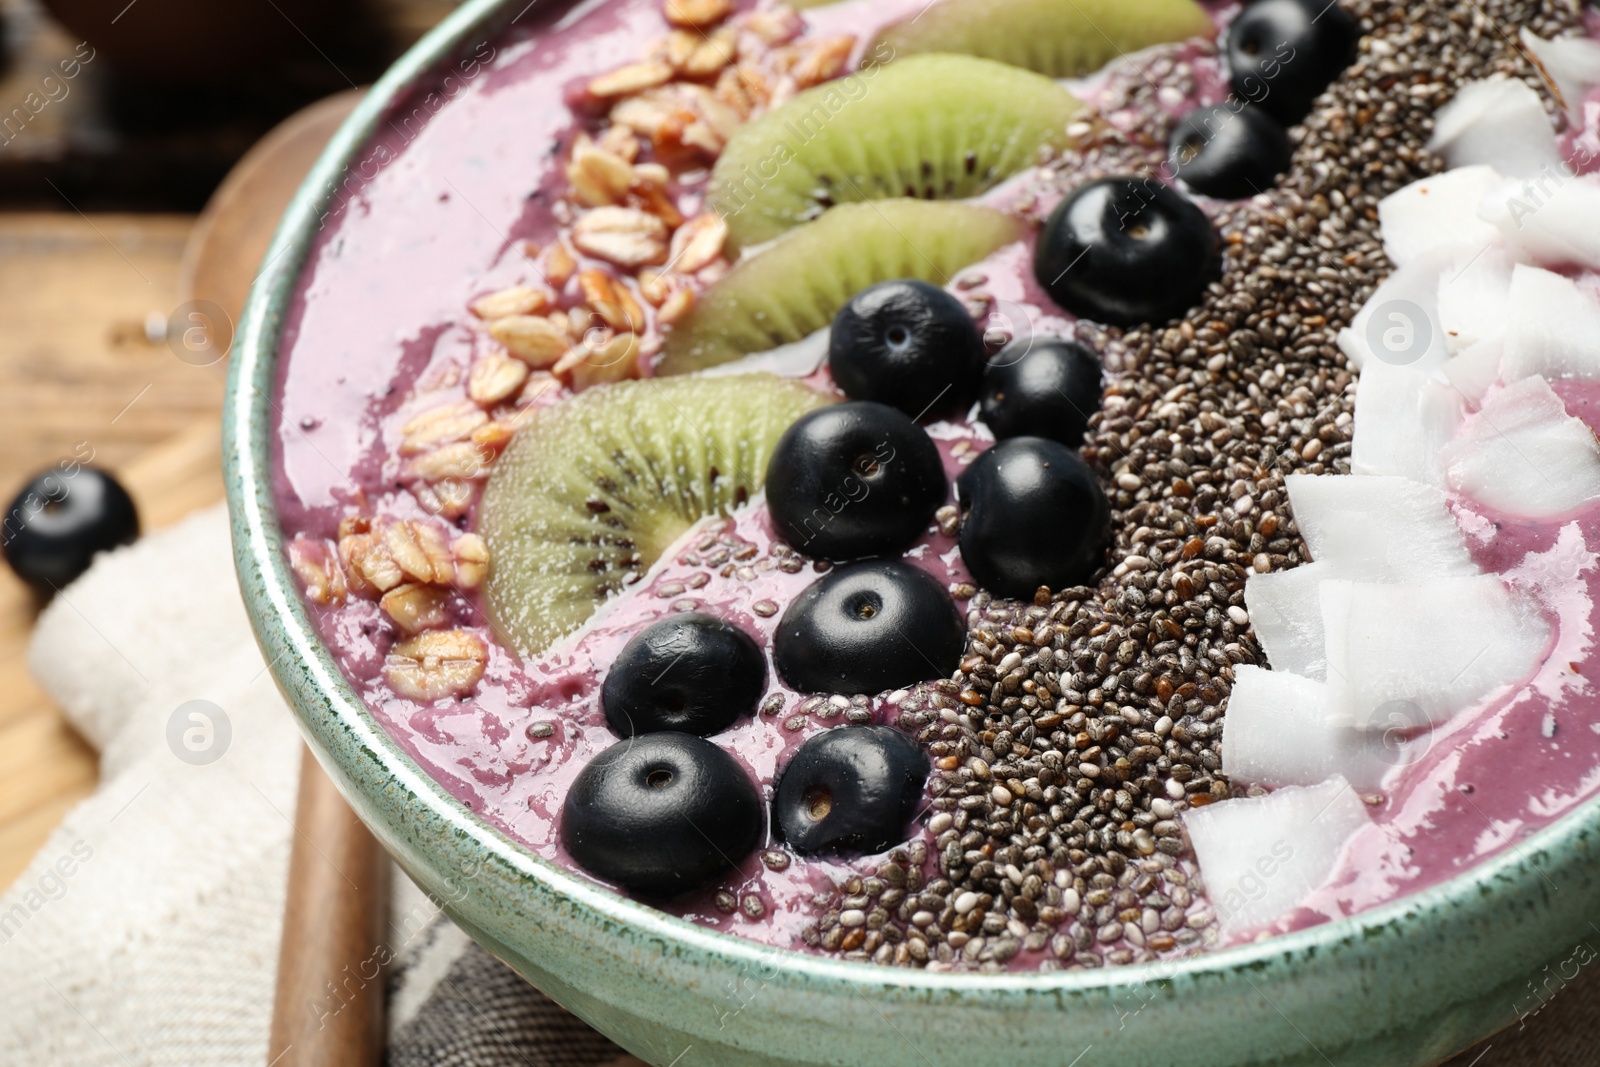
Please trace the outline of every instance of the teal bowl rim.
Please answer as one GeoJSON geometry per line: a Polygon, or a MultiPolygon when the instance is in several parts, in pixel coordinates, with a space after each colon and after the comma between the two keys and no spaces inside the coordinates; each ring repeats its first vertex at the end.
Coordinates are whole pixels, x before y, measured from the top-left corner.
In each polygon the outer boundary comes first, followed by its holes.
{"type": "Polygon", "coordinates": [[[469,0],[421,40],[382,77],[336,134],[298,191],[265,257],[237,331],[225,399],[223,445],[235,559],[251,620],[273,674],[321,759],[359,759],[404,792],[387,803],[410,819],[433,819],[439,848],[451,850],[462,866],[493,858],[528,884],[537,884],[602,921],[651,956],[673,947],[733,965],[769,965],[777,952],[784,960],[774,983],[802,982],[811,988],[958,995],[964,1000],[997,1001],[1018,995],[1145,990],[1151,981],[1225,979],[1232,973],[1307,962],[1333,948],[1430,921],[1482,901],[1493,882],[1514,882],[1539,868],[1528,853],[1560,854],[1579,845],[1582,834],[1600,832],[1600,805],[1592,798],[1530,837],[1438,884],[1365,912],[1259,941],[1173,960],[1073,971],[990,974],[935,972],[836,960],[798,950],[779,949],[703,927],[625,898],[558,864],[536,857],[455,799],[398,747],[342,674],[313,627],[286,555],[273,497],[272,442],[277,427],[273,399],[281,327],[331,195],[390,108],[466,45],[493,35],[526,0],[469,0]]]}

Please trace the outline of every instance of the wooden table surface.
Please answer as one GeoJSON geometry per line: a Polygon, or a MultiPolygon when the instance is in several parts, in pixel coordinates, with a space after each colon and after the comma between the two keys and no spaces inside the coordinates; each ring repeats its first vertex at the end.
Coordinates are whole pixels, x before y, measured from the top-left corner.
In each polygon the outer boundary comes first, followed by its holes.
{"type": "MultiPolygon", "coordinates": [[[[0,215],[0,495],[7,503],[34,471],[53,465],[82,446],[130,486],[147,529],[165,525],[222,496],[219,445],[223,367],[196,367],[179,360],[148,324],[163,323],[179,302],[179,266],[194,219],[180,216],[84,216],[64,214],[0,215]]],[[[96,759],[26,671],[27,638],[39,605],[9,571],[0,566],[0,887],[9,886],[71,805],[94,788],[96,759]]]]}
{"type": "MultiPolygon", "coordinates": [[[[99,172],[72,163],[74,147],[102,142],[75,136],[105,107],[104,93],[118,91],[110,80],[84,79],[80,90],[53,106],[13,145],[0,149],[0,191],[12,205],[24,185],[38,193],[20,200],[60,205],[60,212],[0,213],[0,507],[34,474],[85,448],[129,485],[147,529],[165,525],[222,496],[219,445],[223,366],[196,367],[178,360],[161,337],[161,327],[184,297],[180,266],[197,217],[186,215],[122,215],[78,212],[79,197],[64,197],[58,182],[99,172]]],[[[39,606],[8,570],[0,565],[0,889],[10,885],[70,806],[94,787],[96,759],[26,672],[26,644],[39,606]]],[[[328,42],[321,56],[340,74],[330,89],[345,89],[351,77],[365,80],[454,8],[456,0],[361,0],[360,35],[381,40],[381,47],[359,50],[370,71],[328,42]]],[[[39,15],[38,6],[22,0],[0,0],[0,12],[17,59],[0,74],[0,91],[19,99],[77,40],[39,15]]],[[[195,131],[151,145],[133,135],[110,139],[149,163],[183,159],[184,136],[205,145],[222,137],[199,107],[195,131]]],[[[237,301],[236,286],[200,287],[217,301],[237,301]]],[[[115,181],[104,187],[83,202],[116,199],[115,181]]],[[[117,174],[126,162],[118,156],[100,161],[117,174]]],[[[207,261],[208,278],[231,269],[207,261]]],[[[284,99],[307,86],[294,84],[284,99]]]]}

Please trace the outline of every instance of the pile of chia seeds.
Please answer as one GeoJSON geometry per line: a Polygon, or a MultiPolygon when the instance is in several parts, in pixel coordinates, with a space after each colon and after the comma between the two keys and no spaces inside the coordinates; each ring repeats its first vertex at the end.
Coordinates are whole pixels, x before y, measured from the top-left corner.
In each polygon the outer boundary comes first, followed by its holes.
{"type": "MultiPolygon", "coordinates": [[[[1234,666],[1264,661],[1242,602],[1247,574],[1292,568],[1304,559],[1282,482],[1287,473],[1347,474],[1356,377],[1334,341],[1391,266],[1378,238],[1377,201],[1441,167],[1425,149],[1434,115],[1463,81],[1503,73],[1540,83],[1516,42],[1521,27],[1550,38],[1579,26],[1579,8],[1561,0],[1410,4],[1367,0],[1347,5],[1366,31],[1360,56],[1294,131],[1295,165],[1265,199],[1226,206],[1214,216],[1226,242],[1226,273],[1187,320],[1168,328],[1094,331],[1081,338],[1104,355],[1110,384],[1082,451],[1103,477],[1113,509],[1112,567],[1093,586],[1039,594],[1031,604],[976,595],[968,602],[969,652],[955,678],[917,687],[898,704],[899,722],[927,745],[935,762],[929,846],[919,840],[896,852],[872,877],[854,878],[816,901],[820,917],[805,939],[844,958],[941,969],[1088,968],[1191,953],[1213,940],[1216,923],[1178,818],[1182,811],[1232,795],[1220,768],[1220,743],[1234,666]]],[[[1105,111],[1129,109],[1141,117],[1128,134],[1099,122],[1090,144],[1056,163],[1064,187],[1107,174],[1157,174],[1173,122],[1161,93],[1188,92],[1195,74],[1174,49],[1115,76],[1105,111]]]]}

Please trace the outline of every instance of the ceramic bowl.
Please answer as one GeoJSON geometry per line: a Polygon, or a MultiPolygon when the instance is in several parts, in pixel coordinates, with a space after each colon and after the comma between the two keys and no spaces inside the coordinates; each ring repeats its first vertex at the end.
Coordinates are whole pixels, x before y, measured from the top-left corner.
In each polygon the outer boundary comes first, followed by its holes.
{"type": "Polygon", "coordinates": [[[442,64],[466,53],[524,6],[527,0],[474,0],[458,10],[391,70],[337,135],[290,208],[240,323],[226,407],[227,479],[239,576],[259,642],[314,751],[363,819],[406,870],[468,933],[553,998],[648,1063],[684,1067],[797,1067],[805,1065],[1076,1067],[1237,1067],[1243,1065],[1386,1067],[1433,1064],[1535,1008],[1534,988],[1553,995],[1600,932],[1589,921],[1600,914],[1600,805],[1587,804],[1557,824],[1448,883],[1353,918],[1179,962],[1052,974],[962,975],[888,969],[769,949],[653,911],[532,855],[468,810],[403,754],[359,699],[315,634],[287,563],[272,497],[273,391],[281,325],[328,194],[391,104],[442,64]]]}

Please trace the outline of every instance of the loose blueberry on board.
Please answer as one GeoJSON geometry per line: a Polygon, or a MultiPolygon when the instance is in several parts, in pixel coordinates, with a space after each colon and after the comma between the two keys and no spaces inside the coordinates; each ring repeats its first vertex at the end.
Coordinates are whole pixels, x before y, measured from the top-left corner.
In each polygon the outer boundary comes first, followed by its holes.
{"type": "Polygon", "coordinates": [[[1089,418],[1101,406],[1102,374],[1098,357],[1079,343],[1057,338],[1018,341],[1002,350],[984,372],[979,402],[979,416],[998,439],[1026,436],[1046,437],[1074,449],[1082,443],[1089,418]]]}
{"type": "Polygon", "coordinates": [[[585,871],[646,898],[666,899],[703,887],[751,852],[760,841],[764,818],[759,790],[739,762],[713,743],[686,733],[666,732],[640,735],[615,745],[596,756],[575,778],[564,803],[560,827],[562,844],[585,871]]]}
{"type": "Polygon", "coordinates": [[[1256,106],[1235,102],[1195,108],[1179,122],[1169,143],[1169,152],[1176,176],[1197,192],[1221,199],[1243,199],[1267,191],[1291,163],[1292,149],[1282,124],[1256,106]]]}
{"type": "Polygon", "coordinates": [[[946,589],[925,571],[900,561],[872,561],[839,567],[808,587],[787,607],[774,637],[774,662],[780,678],[793,690],[813,693],[874,694],[950,674],[960,662],[966,639],[965,621],[946,589]]]}
{"type": "Polygon", "coordinates": [[[34,478],[13,500],[4,519],[3,550],[6,561],[16,574],[43,596],[72,582],[87,570],[95,555],[135,541],[141,529],[135,505],[127,492],[109,473],[82,465],[72,473],[54,470],[34,478]]]}
{"type": "Polygon", "coordinates": [[[850,400],[802,415],[778,440],[766,471],[767,504],[779,535],[806,555],[842,562],[900,551],[928,528],[933,514],[948,497],[948,483],[938,449],[926,432],[903,413],[882,403],[850,400]]]}
{"type": "Polygon", "coordinates": [[[725,730],[738,719],[753,713],[766,684],[766,661],[760,648],[746,632],[727,621],[699,613],[684,613],[656,622],[630,639],[610,667],[602,687],[601,705],[611,730],[623,738],[649,733],[674,731],[706,736],[725,730]]]}
{"type": "Polygon", "coordinates": [[[1038,281],[1058,304],[1075,315],[1115,326],[1165,323],[1197,305],[1208,284],[1220,273],[1220,241],[1208,218],[1196,205],[1164,184],[1146,177],[1105,178],[1082,186],[1064,199],[1047,221],[1037,244],[1034,268],[1038,281]]]}
{"type": "Polygon", "coordinates": [[[977,326],[961,302],[942,288],[917,280],[905,279],[880,283],[858,293],[836,314],[830,334],[828,365],[836,382],[849,398],[889,404],[914,418],[968,404],[982,368],[986,349],[977,326]]]}
{"type": "Polygon", "coordinates": [[[1003,441],[981,454],[960,476],[958,488],[961,522],[959,542],[962,559],[979,583],[998,597],[1030,598],[1042,585],[1056,591],[1085,581],[1101,563],[1109,536],[1109,504],[1092,470],[1073,450],[1060,443],[1037,437],[1021,437],[1003,441]]]}
{"type": "Polygon", "coordinates": [[[922,747],[905,735],[886,726],[862,725],[836,728],[815,735],[803,743],[780,773],[773,800],[773,822],[778,837],[800,853],[844,851],[865,854],[879,853],[906,840],[930,770],[930,759],[922,747]]]}
{"type": "Polygon", "coordinates": [[[1234,95],[1261,108],[1287,126],[1297,123],[1308,115],[1315,100],[1356,57],[1361,31],[1355,19],[1331,0],[1257,0],[1244,9],[1228,28],[1225,51],[1234,95]]]}

